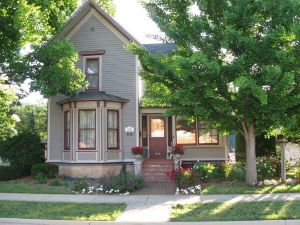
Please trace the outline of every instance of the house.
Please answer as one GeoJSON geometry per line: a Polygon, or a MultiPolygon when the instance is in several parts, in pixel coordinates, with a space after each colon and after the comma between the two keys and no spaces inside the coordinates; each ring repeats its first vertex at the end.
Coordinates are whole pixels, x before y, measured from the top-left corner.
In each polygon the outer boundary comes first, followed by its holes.
{"type": "MultiPolygon", "coordinates": [[[[170,152],[172,147],[175,143],[184,144],[186,151],[182,159],[185,163],[198,160],[205,161],[223,161],[228,159],[227,144],[227,137],[219,136],[217,130],[211,128],[209,124],[199,119],[176,116],[168,117],[164,115],[167,109],[154,107],[146,108],[141,107],[140,102],[143,92],[143,83],[138,76],[141,65],[137,56],[123,47],[133,41],[151,52],[158,52],[165,53],[175,48],[172,44],[164,44],[142,45],[110,16],[105,13],[101,8],[92,1],[87,1],[72,17],[66,24],[61,32],[53,38],[58,39],[67,39],[77,48],[79,56],[78,66],[86,74],[89,85],[87,89],[81,91],[74,97],[60,95],[49,97],[48,102],[48,151],[47,162],[59,164],[60,175],[98,177],[111,172],[119,172],[125,162],[128,170],[133,170],[135,160],[131,153],[131,147],[136,146],[144,146],[148,151],[144,165],[148,164],[174,165],[170,152]]],[[[151,174],[157,172],[152,170],[151,174]]]]}

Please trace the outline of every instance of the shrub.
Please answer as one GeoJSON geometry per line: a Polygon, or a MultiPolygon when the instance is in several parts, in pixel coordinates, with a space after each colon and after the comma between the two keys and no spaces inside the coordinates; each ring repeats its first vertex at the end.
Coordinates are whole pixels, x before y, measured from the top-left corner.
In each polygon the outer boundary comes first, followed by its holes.
{"type": "Polygon", "coordinates": [[[39,184],[46,184],[48,180],[47,179],[47,178],[44,174],[40,173],[38,175],[37,173],[35,177],[34,178],[35,182],[39,184]]]}
{"type": "Polygon", "coordinates": [[[237,166],[233,166],[231,172],[231,179],[238,181],[244,182],[246,177],[246,173],[245,168],[239,167],[237,166]]]}
{"type": "Polygon", "coordinates": [[[203,180],[205,180],[214,179],[218,177],[218,167],[211,163],[210,163],[199,162],[195,163],[192,169],[194,171],[199,174],[200,178],[203,180]]]}
{"type": "Polygon", "coordinates": [[[53,178],[55,179],[51,180],[50,185],[53,186],[61,186],[61,182],[59,178],[53,178]]]}
{"type": "Polygon", "coordinates": [[[228,162],[226,162],[223,164],[222,165],[224,176],[225,180],[226,179],[230,178],[232,171],[232,164],[228,162]]]}
{"type": "Polygon", "coordinates": [[[271,178],[275,176],[278,176],[280,172],[280,161],[278,160],[274,157],[258,157],[257,160],[257,167],[258,177],[263,180],[264,179],[271,178]]]}
{"type": "Polygon", "coordinates": [[[0,166],[0,181],[4,181],[16,179],[22,177],[23,173],[20,169],[14,167],[8,166],[0,166]]]}
{"type": "Polygon", "coordinates": [[[97,186],[102,186],[104,192],[108,193],[111,190],[115,190],[115,192],[120,193],[132,192],[142,188],[144,185],[144,179],[142,176],[138,176],[130,172],[125,172],[127,173],[120,173],[119,175],[109,174],[100,179],[100,184],[97,186]]]}
{"type": "Polygon", "coordinates": [[[33,165],[31,169],[31,176],[34,177],[38,174],[43,174],[48,178],[55,178],[58,174],[58,166],[54,164],[39,163],[34,165],[33,165]]]}
{"type": "Polygon", "coordinates": [[[33,164],[40,163],[44,161],[44,150],[41,145],[41,141],[39,135],[35,133],[28,131],[24,132],[19,134],[0,143],[1,146],[0,151],[0,156],[3,160],[8,161],[11,166],[18,169],[22,171],[22,175],[30,175],[30,169],[33,164]]]}
{"type": "Polygon", "coordinates": [[[72,191],[79,193],[83,193],[81,194],[88,192],[88,182],[87,178],[78,178],[77,180],[76,178],[72,188],[72,191]]]}

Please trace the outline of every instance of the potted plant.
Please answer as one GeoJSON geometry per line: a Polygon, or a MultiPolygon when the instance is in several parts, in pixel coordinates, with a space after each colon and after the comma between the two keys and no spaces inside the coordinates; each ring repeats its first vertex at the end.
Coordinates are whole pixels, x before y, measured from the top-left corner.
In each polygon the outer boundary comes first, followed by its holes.
{"type": "Polygon", "coordinates": [[[133,156],[137,159],[141,159],[143,158],[144,148],[140,146],[134,146],[136,147],[132,147],[132,150],[131,148],[133,156]]]}
{"type": "Polygon", "coordinates": [[[173,146],[172,151],[173,157],[176,159],[180,159],[184,153],[184,150],[183,145],[177,144],[173,146]]]}

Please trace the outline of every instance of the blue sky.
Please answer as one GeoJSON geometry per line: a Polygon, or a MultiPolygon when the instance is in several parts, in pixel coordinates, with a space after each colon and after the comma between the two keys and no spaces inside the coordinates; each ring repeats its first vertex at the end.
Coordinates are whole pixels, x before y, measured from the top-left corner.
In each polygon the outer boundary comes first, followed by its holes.
{"type": "MultiPolygon", "coordinates": [[[[151,20],[147,14],[146,10],[139,4],[138,0],[113,0],[116,6],[116,13],[114,17],[116,20],[118,22],[131,34],[140,42],[144,44],[147,43],[154,43],[159,41],[146,37],[149,35],[154,35],[161,34],[159,29],[155,23],[151,20]]],[[[36,103],[47,102],[38,92],[32,92],[27,97],[22,100],[22,103],[30,103],[34,104],[36,103]]],[[[22,87],[27,91],[29,91],[28,81],[22,87]]]]}

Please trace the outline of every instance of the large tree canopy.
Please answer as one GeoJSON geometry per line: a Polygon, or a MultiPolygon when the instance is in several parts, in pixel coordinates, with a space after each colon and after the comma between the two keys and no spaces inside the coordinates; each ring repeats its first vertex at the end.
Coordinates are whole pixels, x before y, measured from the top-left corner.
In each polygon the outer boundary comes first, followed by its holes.
{"type": "Polygon", "coordinates": [[[144,66],[145,70],[141,75],[152,87],[159,85],[168,90],[163,96],[166,103],[174,108],[170,113],[195,115],[211,121],[223,131],[238,131],[245,137],[247,158],[246,175],[246,182],[252,185],[257,182],[255,147],[255,135],[282,126],[289,126],[295,124],[297,111],[300,105],[300,1],[296,0],[183,0],[179,1],[159,0],[148,0],[144,5],[151,17],[166,35],[170,42],[174,42],[179,48],[168,55],[151,55],[144,50],[136,46],[132,46],[133,51],[139,55],[144,66]]]}
{"type": "MultiPolygon", "coordinates": [[[[45,96],[54,95],[58,93],[67,94],[75,93],[78,88],[86,85],[84,74],[76,68],[75,64],[77,60],[77,52],[71,44],[64,40],[47,42],[49,38],[61,30],[64,24],[69,18],[82,1],[74,0],[63,0],[59,1],[47,0],[5,0],[0,2],[0,74],[6,74],[9,78],[11,82],[18,82],[20,83],[29,78],[33,81],[31,86],[33,90],[39,90],[45,96]]],[[[97,0],[96,2],[108,13],[113,14],[115,10],[112,0],[97,0]]]]}

